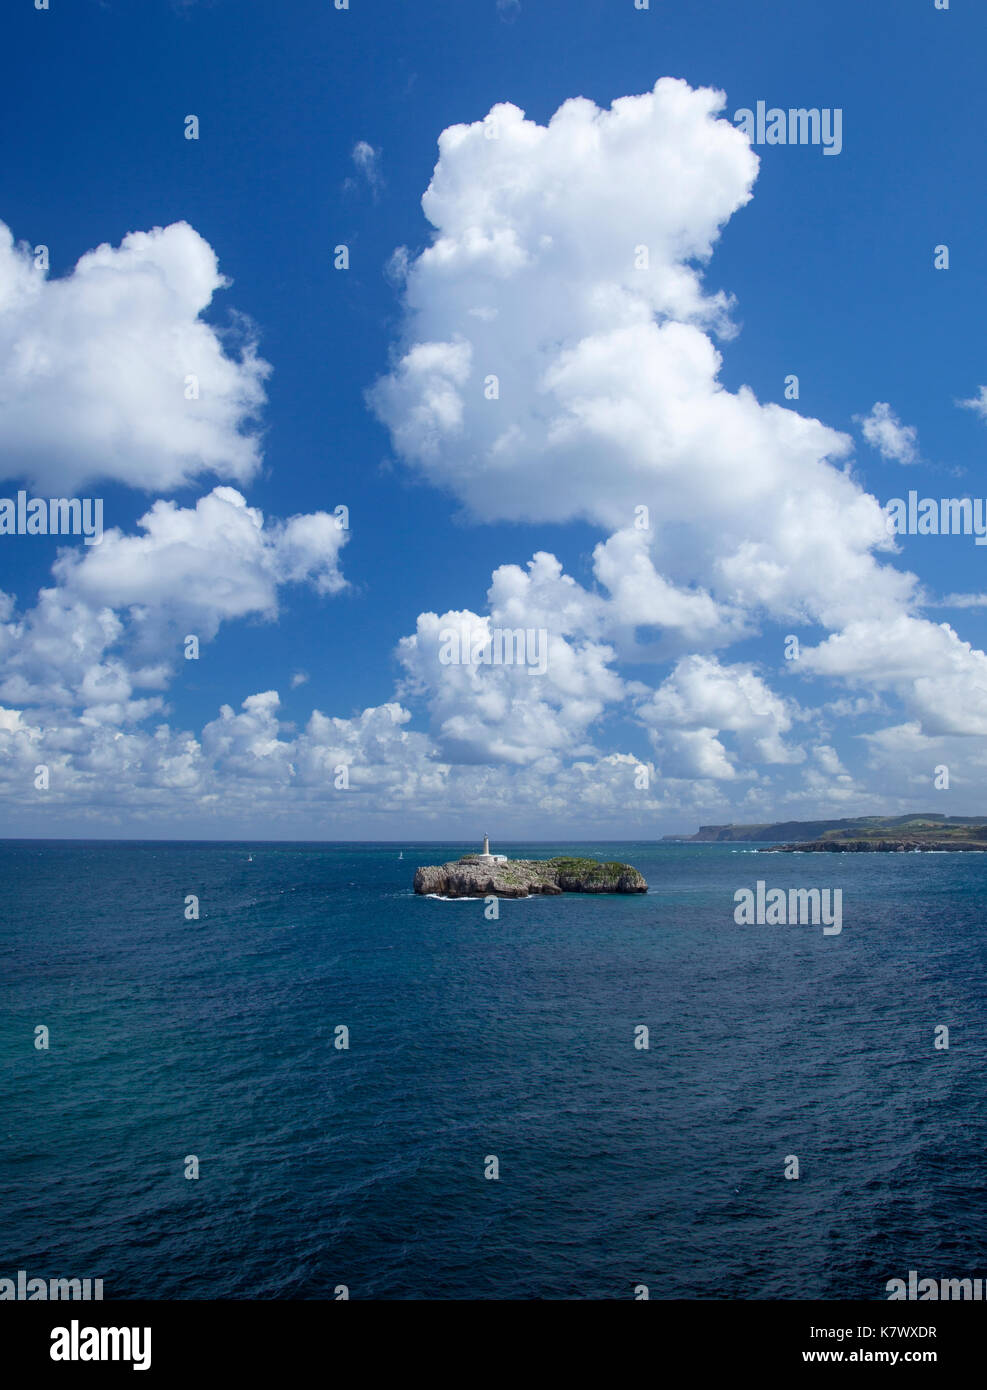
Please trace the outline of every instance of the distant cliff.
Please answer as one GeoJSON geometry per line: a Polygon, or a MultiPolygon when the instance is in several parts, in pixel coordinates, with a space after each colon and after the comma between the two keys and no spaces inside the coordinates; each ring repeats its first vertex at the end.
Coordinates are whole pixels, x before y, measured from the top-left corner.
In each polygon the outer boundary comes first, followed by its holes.
{"type": "Polygon", "coordinates": [[[885,853],[978,851],[987,853],[987,827],[979,827],[980,839],[963,838],[959,836],[942,839],[925,838],[915,839],[850,839],[834,838],[782,844],[765,848],[763,853],[782,852],[792,853],[815,852],[859,853],[885,853]]]}
{"type": "Polygon", "coordinates": [[[556,895],[563,893],[646,893],[648,886],[642,875],[631,866],[616,862],[602,863],[588,858],[558,857],[547,861],[509,860],[491,865],[478,862],[479,856],[474,855],[438,866],[422,866],[415,873],[414,890],[416,894],[435,894],[451,898],[495,896],[509,898],[520,898],[535,894],[556,895]]]}
{"type": "MultiPolygon", "coordinates": [[[[665,840],[699,843],[707,842],[760,842],[783,841],[789,842],[874,841],[915,842],[918,847],[932,847],[931,841],[963,840],[971,842],[969,848],[978,848],[976,841],[987,836],[986,817],[949,817],[933,813],[888,817],[874,816],[803,822],[796,821],[700,827],[698,833],[690,836],[664,836],[665,840]]],[[[942,848],[959,848],[958,844],[942,844],[942,848]]]]}

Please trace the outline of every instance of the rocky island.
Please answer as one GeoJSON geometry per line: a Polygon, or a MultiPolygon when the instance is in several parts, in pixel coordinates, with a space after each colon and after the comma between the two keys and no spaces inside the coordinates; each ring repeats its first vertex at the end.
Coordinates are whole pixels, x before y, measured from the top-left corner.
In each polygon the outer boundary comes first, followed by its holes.
{"type": "Polygon", "coordinates": [[[483,853],[467,855],[439,866],[422,866],[415,873],[414,890],[416,894],[431,894],[451,898],[494,896],[508,898],[521,898],[536,894],[555,895],[566,893],[647,893],[648,884],[642,875],[630,865],[616,862],[601,862],[587,858],[561,856],[546,860],[512,860],[489,853],[489,839],[485,836],[483,853]]]}

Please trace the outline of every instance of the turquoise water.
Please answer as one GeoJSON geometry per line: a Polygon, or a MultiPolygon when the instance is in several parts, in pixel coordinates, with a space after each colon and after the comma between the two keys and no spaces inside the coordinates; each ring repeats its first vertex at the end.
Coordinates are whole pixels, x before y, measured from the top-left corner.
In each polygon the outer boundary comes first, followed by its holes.
{"type": "Polygon", "coordinates": [[[936,1278],[985,1272],[985,897],[985,855],[757,855],[745,847],[615,843],[496,846],[517,858],[572,851],[633,862],[650,881],[649,895],[502,901],[498,921],[486,921],[482,902],[441,902],[412,895],[414,868],[455,857],[474,846],[9,842],[0,845],[0,1276],[103,1277],[106,1296],[330,1298],[344,1284],[353,1298],[629,1298],[642,1282],[654,1298],[884,1298],[886,1281],[914,1269],[936,1278]],[[761,878],[770,886],[843,888],[843,933],[827,938],[819,927],[737,927],[733,893],[761,878]],[[200,897],[200,920],[184,920],[186,895],[200,897]],[[949,1051],[933,1049],[935,1027],[949,1025],[949,1051]],[[784,1180],[785,1156],[799,1156],[800,1179],[784,1180]],[[634,1048],[635,1026],[649,1027],[650,1050],[634,1048]],[[34,1048],[36,1026],[50,1028],[50,1050],[34,1048]],[[349,1050],[334,1047],[336,1025],[349,1028],[349,1050]],[[199,1158],[199,1179],[185,1179],[186,1155],[199,1158]],[[499,1159],[499,1180],[483,1177],[488,1155],[499,1159]]]}

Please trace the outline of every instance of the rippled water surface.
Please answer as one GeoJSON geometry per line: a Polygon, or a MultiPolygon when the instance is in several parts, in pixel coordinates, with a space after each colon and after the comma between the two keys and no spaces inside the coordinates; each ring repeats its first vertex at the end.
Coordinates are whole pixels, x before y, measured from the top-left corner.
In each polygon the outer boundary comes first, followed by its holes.
{"type": "Polygon", "coordinates": [[[329,1297],[344,1283],[353,1298],[627,1298],[644,1282],[654,1298],[884,1298],[886,1280],[914,1269],[932,1278],[982,1274],[987,1264],[985,914],[987,855],[762,855],[734,845],[585,844],[495,846],[517,858],[576,852],[634,863],[650,881],[647,897],[572,896],[501,903],[499,921],[486,921],[482,902],[441,902],[412,895],[414,867],[459,856],[467,845],[5,843],[0,846],[0,1276],[103,1277],[106,1297],[329,1297]],[[732,895],[760,878],[770,886],[843,888],[843,933],[827,938],[820,927],[737,927],[732,895]],[[200,898],[201,920],[185,921],[185,897],[200,898]],[[786,1155],[800,1159],[799,1181],[784,1180],[786,1155]],[[950,1049],[934,1049],[934,1029],[948,1024],[950,1049]],[[35,1027],[50,1028],[50,1050],[34,1048],[35,1027]],[[349,1050],[334,1047],[336,1025],[349,1027],[349,1050]],[[650,1049],[634,1048],[636,1026],[650,1029],[650,1049]],[[499,1181],[484,1179],[487,1155],[499,1159],[499,1181]],[[189,1154],[199,1157],[199,1180],[184,1177],[189,1154]]]}

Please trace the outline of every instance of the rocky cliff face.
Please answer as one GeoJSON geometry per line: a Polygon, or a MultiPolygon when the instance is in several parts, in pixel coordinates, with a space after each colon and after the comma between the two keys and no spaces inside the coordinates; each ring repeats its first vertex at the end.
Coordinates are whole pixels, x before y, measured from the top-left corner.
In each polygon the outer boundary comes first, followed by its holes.
{"type": "Polygon", "coordinates": [[[474,855],[439,866],[423,866],[416,871],[413,890],[420,895],[432,893],[447,897],[487,897],[521,898],[534,894],[556,895],[566,892],[601,893],[646,893],[648,885],[642,875],[629,865],[618,863],[601,863],[595,860],[561,857],[545,861],[510,860],[502,864],[484,865],[476,863],[474,855]]]}
{"type": "Polygon", "coordinates": [[[724,842],[728,841],[804,843],[834,840],[849,841],[878,840],[899,843],[956,837],[962,840],[987,839],[987,828],[982,817],[946,816],[939,813],[910,813],[896,817],[867,816],[826,821],[794,821],[770,823],[702,826],[697,834],[690,836],[664,836],[665,840],[696,842],[724,842]]]}
{"type": "Polygon", "coordinates": [[[891,839],[844,840],[836,839],[802,842],[773,846],[758,852],[800,853],[811,852],[850,853],[876,853],[925,851],[929,852],[958,851],[987,852],[987,839],[974,840],[956,839],[935,840],[928,838],[895,840],[891,839]]]}

